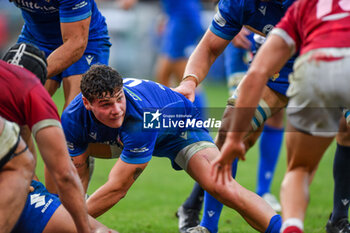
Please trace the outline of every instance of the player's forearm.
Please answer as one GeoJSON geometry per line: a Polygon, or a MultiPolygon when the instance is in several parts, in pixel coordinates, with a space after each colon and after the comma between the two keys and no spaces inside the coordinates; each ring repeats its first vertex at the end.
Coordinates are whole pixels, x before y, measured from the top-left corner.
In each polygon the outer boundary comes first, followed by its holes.
{"type": "Polygon", "coordinates": [[[88,212],[91,216],[95,218],[101,215],[107,211],[111,208],[116,204],[126,195],[127,191],[126,189],[122,187],[118,188],[117,187],[113,187],[113,184],[107,182],[106,184],[102,186],[97,190],[88,198],[87,202],[88,212]]]}
{"type": "Polygon", "coordinates": [[[51,53],[48,57],[47,59],[48,65],[47,69],[48,71],[47,77],[49,78],[54,76],[62,72],[81,58],[85,50],[87,43],[87,39],[79,38],[75,38],[77,39],[70,39],[51,53]]]}
{"type": "Polygon", "coordinates": [[[242,140],[245,136],[250,128],[250,124],[255,112],[257,106],[261,97],[264,86],[266,82],[257,83],[254,79],[255,75],[253,74],[246,77],[242,82],[239,89],[239,93],[237,101],[235,107],[234,113],[232,117],[232,123],[229,132],[233,132],[230,135],[234,137],[234,140],[242,140]]]}
{"type": "Polygon", "coordinates": [[[54,126],[41,129],[36,133],[36,139],[40,152],[55,184],[62,203],[72,216],[79,232],[90,232],[90,228],[88,222],[87,210],[83,193],[83,188],[76,170],[69,157],[62,129],[54,126]]]}
{"type": "Polygon", "coordinates": [[[216,58],[221,54],[223,50],[227,45],[223,44],[222,46],[214,46],[216,36],[209,31],[208,31],[200,42],[195,50],[190,57],[187,64],[184,72],[184,76],[191,74],[195,74],[198,78],[199,84],[204,80],[216,58]]]}
{"type": "Polygon", "coordinates": [[[58,189],[58,193],[61,201],[67,210],[71,215],[74,221],[79,232],[90,232],[91,230],[88,220],[87,209],[84,198],[83,193],[83,189],[79,177],[75,171],[74,167],[69,171],[65,172],[65,174],[56,179],[56,184],[58,189]]]}

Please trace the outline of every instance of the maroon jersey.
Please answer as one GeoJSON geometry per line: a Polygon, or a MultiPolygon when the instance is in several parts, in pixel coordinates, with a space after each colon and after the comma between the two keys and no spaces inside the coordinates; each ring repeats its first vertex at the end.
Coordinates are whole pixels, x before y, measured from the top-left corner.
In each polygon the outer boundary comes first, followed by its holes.
{"type": "Polygon", "coordinates": [[[49,126],[60,126],[60,120],[56,106],[47,92],[42,85],[37,77],[29,71],[18,66],[12,65],[0,60],[0,115],[10,121],[15,122],[20,125],[28,125],[34,134],[34,136],[39,129],[49,126]]]}
{"type": "Polygon", "coordinates": [[[278,24],[274,33],[281,36],[290,44],[295,45],[295,49],[296,51],[300,50],[300,54],[303,54],[311,50],[321,48],[339,48],[350,47],[350,0],[299,0],[292,5],[288,10],[286,14],[278,24]]]}

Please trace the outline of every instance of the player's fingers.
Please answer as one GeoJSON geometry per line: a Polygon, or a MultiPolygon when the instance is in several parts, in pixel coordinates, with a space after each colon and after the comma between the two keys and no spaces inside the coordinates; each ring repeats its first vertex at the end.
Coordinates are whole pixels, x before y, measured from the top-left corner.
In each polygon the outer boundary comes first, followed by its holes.
{"type": "Polygon", "coordinates": [[[231,165],[227,165],[225,169],[226,177],[226,183],[230,183],[232,179],[232,169],[231,171],[232,166],[231,165]]]}
{"type": "Polygon", "coordinates": [[[225,170],[225,166],[221,166],[220,171],[220,177],[221,183],[219,184],[224,185],[225,185],[226,177],[225,170]]]}
{"type": "Polygon", "coordinates": [[[217,180],[217,172],[216,167],[217,163],[215,161],[211,166],[211,177],[213,177],[215,183],[217,180]]]}

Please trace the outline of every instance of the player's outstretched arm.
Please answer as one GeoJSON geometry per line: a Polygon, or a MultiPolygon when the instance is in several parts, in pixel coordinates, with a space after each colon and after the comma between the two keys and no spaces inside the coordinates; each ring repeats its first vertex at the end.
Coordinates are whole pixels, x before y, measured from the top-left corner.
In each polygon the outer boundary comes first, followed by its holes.
{"type": "Polygon", "coordinates": [[[178,87],[174,89],[176,91],[182,94],[192,101],[194,100],[194,91],[196,86],[203,81],[209,71],[210,68],[216,59],[223,51],[226,47],[230,41],[221,38],[217,36],[209,30],[207,31],[194,51],[190,57],[186,66],[184,73],[185,78],[178,87]]]}
{"type": "Polygon", "coordinates": [[[78,22],[61,23],[61,32],[62,36],[63,44],[55,50],[48,56],[47,60],[48,64],[47,69],[48,72],[47,77],[49,78],[58,74],[70,66],[81,58],[86,48],[88,42],[89,28],[91,16],[78,22]]]}
{"type": "Polygon", "coordinates": [[[116,204],[120,199],[124,197],[131,186],[139,176],[146,167],[148,163],[140,164],[130,164],[118,159],[117,163],[113,167],[109,175],[108,181],[92,194],[87,201],[88,211],[90,215],[96,218],[104,213],[116,204]]]}
{"type": "Polygon", "coordinates": [[[76,170],[71,160],[67,150],[65,138],[62,129],[54,126],[43,128],[38,131],[35,136],[37,144],[46,166],[53,180],[56,185],[59,196],[62,203],[67,210],[72,216],[79,232],[90,232],[90,227],[88,221],[88,217],[87,210],[83,193],[83,188],[76,170]]]}
{"type": "Polygon", "coordinates": [[[249,129],[250,123],[263,92],[264,87],[271,76],[275,73],[279,71],[291,56],[291,51],[289,47],[281,37],[271,34],[266,43],[259,50],[246,76],[242,81],[239,87],[239,91],[234,113],[230,119],[229,128],[225,141],[221,149],[221,156],[217,159],[213,168],[214,174],[220,174],[224,170],[220,168],[230,165],[234,158],[238,157],[242,158],[244,157],[245,149],[243,146],[243,140],[249,129]],[[232,147],[231,145],[237,145],[236,147],[232,147]]]}

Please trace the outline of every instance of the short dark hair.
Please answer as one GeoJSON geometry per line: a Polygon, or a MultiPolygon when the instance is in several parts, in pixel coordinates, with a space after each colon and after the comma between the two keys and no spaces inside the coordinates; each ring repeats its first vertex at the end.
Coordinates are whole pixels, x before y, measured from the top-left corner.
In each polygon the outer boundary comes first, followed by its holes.
{"type": "Polygon", "coordinates": [[[108,66],[104,65],[94,65],[84,74],[83,74],[80,87],[82,94],[88,101],[92,103],[96,98],[100,98],[105,96],[109,94],[109,95],[113,95],[123,87],[123,80],[120,74],[114,69],[108,66]]]}
{"type": "Polygon", "coordinates": [[[23,67],[35,74],[40,80],[43,85],[46,81],[47,75],[47,62],[46,58],[45,53],[36,46],[32,44],[23,42],[14,45],[8,50],[2,59],[3,60],[9,63],[23,67]]]}

